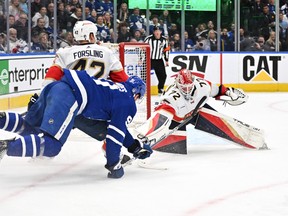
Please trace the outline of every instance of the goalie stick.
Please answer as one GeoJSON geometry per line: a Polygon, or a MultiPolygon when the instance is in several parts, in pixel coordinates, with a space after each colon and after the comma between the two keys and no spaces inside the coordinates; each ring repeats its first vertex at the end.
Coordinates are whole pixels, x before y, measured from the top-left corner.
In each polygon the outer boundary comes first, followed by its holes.
{"type": "MultiPolygon", "coordinates": [[[[207,98],[207,96],[203,96],[198,103],[190,116],[185,119],[179,124],[172,129],[168,134],[162,137],[158,140],[154,142],[151,146],[152,147],[159,143],[160,142],[165,139],[176,131],[183,126],[187,124],[190,120],[196,116],[199,110],[206,100],[207,98]]],[[[154,167],[144,162],[139,162],[138,165],[143,168],[152,169],[156,169],[167,170],[167,168],[154,167]]],[[[122,166],[125,166],[133,163],[133,161],[137,159],[136,157],[132,157],[132,158],[126,155],[126,160],[123,162],[121,162],[122,166]],[[128,157],[130,158],[129,160],[127,157],[128,157]]],[[[147,139],[149,138],[145,136],[140,136],[139,133],[137,137],[143,142],[146,143],[151,143],[151,140],[147,139]]]]}

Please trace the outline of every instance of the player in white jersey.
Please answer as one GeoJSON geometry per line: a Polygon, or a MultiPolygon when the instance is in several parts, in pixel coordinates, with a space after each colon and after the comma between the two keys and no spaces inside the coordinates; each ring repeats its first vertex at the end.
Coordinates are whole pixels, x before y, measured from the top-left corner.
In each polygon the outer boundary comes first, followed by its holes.
{"type": "MultiPolygon", "coordinates": [[[[186,69],[182,69],[177,75],[175,79],[175,83],[169,86],[160,98],[160,104],[155,108],[155,112],[152,115],[143,125],[135,129],[139,137],[147,138],[158,144],[154,146],[154,149],[168,145],[175,141],[172,135],[160,142],[159,141],[169,134],[169,129],[171,129],[191,115],[193,111],[202,98],[206,96],[206,100],[198,108],[203,107],[209,97],[217,99],[224,95],[230,97],[229,103],[232,105],[239,105],[247,101],[247,96],[241,89],[227,88],[223,85],[219,86],[192,74],[192,72],[186,69]]],[[[193,118],[189,123],[196,122],[193,118]]]]}
{"type": "MultiPolygon", "coordinates": [[[[78,44],[70,47],[61,48],[56,52],[56,56],[52,64],[56,67],[72,69],[77,70],[85,70],[91,76],[97,78],[109,78],[115,82],[124,82],[128,79],[128,75],[125,72],[120,61],[118,60],[110,49],[106,47],[96,44],[97,40],[96,39],[97,28],[95,24],[91,22],[86,20],[87,21],[77,21],[73,29],[73,35],[78,44]]],[[[49,68],[48,73],[49,74],[53,73],[54,69],[53,66],[49,68]]],[[[48,79],[52,77],[46,76],[44,84],[45,85],[48,79]]]]}
{"type": "MultiPolygon", "coordinates": [[[[73,34],[74,38],[78,44],[70,47],[61,48],[56,52],[56,56],[52,65],[47,72],[43,83],[43,87],[56,80],[60,80],[63,75],[58,68],[65,68],[77,70],[84,70],[91,76],[97,78],[108,78],[115,82],[123,82],[127,81],[128,77],[123,68],[121,63],[109,48],[102,46],[96,44],[97,40],[96,39],[97,28],[95,24],[87,20],[85,21],[77,21],[73,29],[73,34]]],[[[100,141],[104,139],[106,134],[107,122],[105,121],[96,121],[88,119],[79,114],[75,120],[74,126],[90,136],[100,141]]],[[[37,99],[39,95],[33,95],[30,100],[30,105],[28,105],[28,110],[37,99]]]]}

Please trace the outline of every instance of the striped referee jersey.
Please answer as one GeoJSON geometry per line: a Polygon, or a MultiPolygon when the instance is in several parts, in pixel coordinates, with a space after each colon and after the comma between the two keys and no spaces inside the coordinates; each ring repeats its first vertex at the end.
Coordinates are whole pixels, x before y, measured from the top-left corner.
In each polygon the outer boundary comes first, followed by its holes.
{"type": "Polygon", "coordinates": [[[144,40],[144,42],[149,44],[150,45],[151,59],[153,60],[157,60],[162,59],[163,55],[166,62],[169,58],[170,48],[168,42],[168,40],[163,36],[160,37],[160,39],[156,39],[154,35],[154,34],[147,36],[144,40]]]}

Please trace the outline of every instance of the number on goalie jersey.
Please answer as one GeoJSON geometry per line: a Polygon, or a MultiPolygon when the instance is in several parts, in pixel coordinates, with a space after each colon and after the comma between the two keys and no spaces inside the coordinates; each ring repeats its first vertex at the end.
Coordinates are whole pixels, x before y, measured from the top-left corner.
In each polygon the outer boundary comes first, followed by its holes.
{"type": "MultiPolygon", "coordinates": [[[[219,86],[199,77],[195,76],[192,72],[186,69],[182,69],[176,76],[175,83],[169,86],[164,93],[160,96],[160,103],[155,109],[155,111],[152,115],[144,124],[139,127],[135,129],[139,137],[145,137],[151,140],[155,143],[167,136],[169,132],[169,128],[173,124],[172,128],[176,126],[178,121],[179,123],[191,115],[193,111],[201,99],[205,96],[208,98],[210,97],[218,99],[220,96],[225,95],[232,98],[230,100],[236,100],[238,99],[237,95],[233,92],[233,88],[227,88],[223,85],[219,86]]],[[[205,102],[199,107],[201,108],[205,103],[205,102]]]]}
{"type": "Polygon", "coordinates": [[[57,155],[66,141],[71,130],[76,116],[81,114],[86,118],[104,121],[108,122],[106,140],[107,143],[106,152],[107,163],[105,167],[111,172],[109,177],[120,178],[124,173],[120,163],[120,152],[123,145],[127,148],[129,152],[142,159],[149,157],[152,151],[149,146],[146,148],[140,145],[139,141],[135,141],[126,126],[132,121],[137,109],[135,102],[138,98],[142,99],[145,93],[146,87],[145,83],[138,77],[132,76],[125,82],[116,84],[111,81],[91,78],[85,71],[77,71],[64,69],[64,75],[61,81],[48,84],[43,90],[39,98],[26,115],[25,119],[18,114],[14,113],[0,113],[0,128],[9,131],[17,133],[24,136],[15,140],[7,141],[0,141],[0,160],[3,152],[7,150],[7,155],[12,156],[33,157],[41,155],[51,157],[57,155]]]}

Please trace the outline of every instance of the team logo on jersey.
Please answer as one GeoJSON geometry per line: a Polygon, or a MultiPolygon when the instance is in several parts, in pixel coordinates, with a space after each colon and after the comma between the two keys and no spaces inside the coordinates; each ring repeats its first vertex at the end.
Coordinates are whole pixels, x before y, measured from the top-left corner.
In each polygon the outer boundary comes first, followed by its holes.
{"type": "Polygon", "coordinates": [[[129,115],[127,118],[126,122],[125,123],[127,127],[132,121],[134,119],[129,115]]]}
{"type": "Polygon", "coordinates": [[[265,82],[278,81],[278,65],[281,60],[281,56],[255,56],[255,57],[248,55],[243,58],[243,79],[246,81],[259,82],[265,82]]]}

